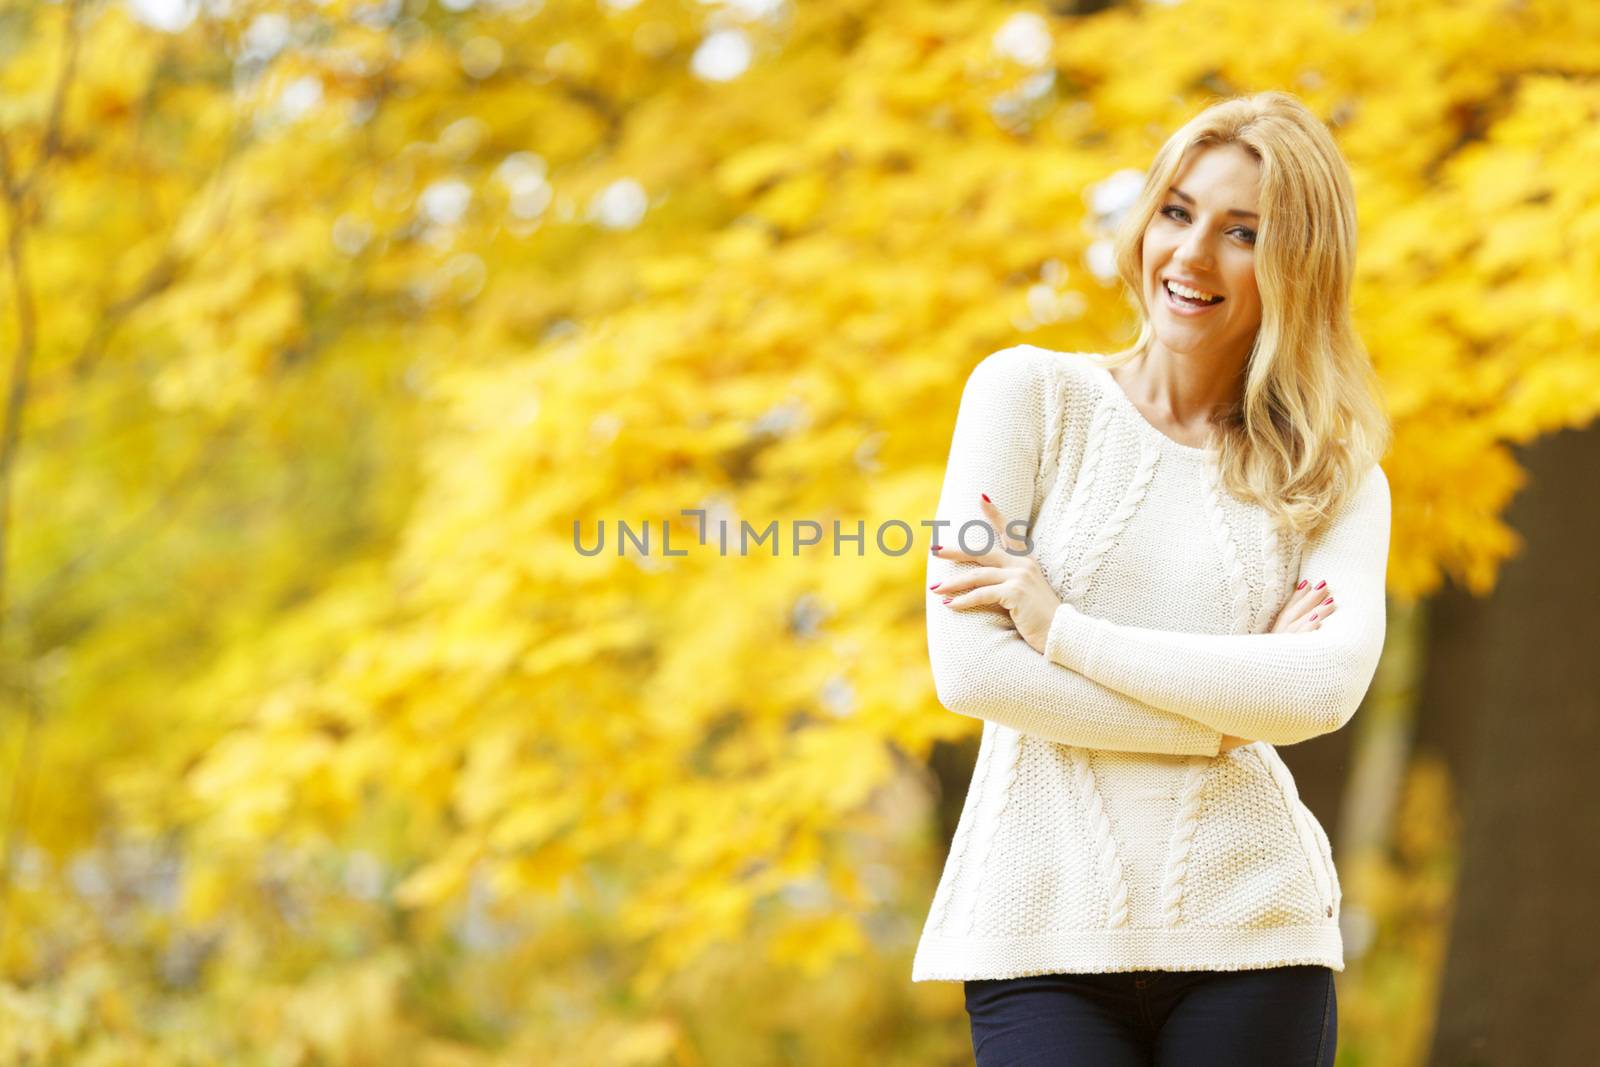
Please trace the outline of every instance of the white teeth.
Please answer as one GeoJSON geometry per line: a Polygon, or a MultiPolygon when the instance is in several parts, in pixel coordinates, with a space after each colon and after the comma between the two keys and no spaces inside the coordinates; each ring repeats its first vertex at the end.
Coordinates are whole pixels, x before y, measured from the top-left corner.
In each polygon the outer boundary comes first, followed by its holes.
{"type": "Polygon", "coordinates": [[[1178,295],[1197,300],[1211,300],[1217,295],[1193,289],[1170,280],[1166,281],[1167,286],[1178,295]]]}

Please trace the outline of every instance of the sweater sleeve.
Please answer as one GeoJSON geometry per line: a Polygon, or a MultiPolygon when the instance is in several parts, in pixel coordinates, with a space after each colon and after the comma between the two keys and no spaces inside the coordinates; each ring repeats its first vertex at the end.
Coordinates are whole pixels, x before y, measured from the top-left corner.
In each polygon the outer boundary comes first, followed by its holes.
{"type": "MultiPolygon", "coordinates": [[[[927,617],[929,654],[939,702],[950,711],[988,721],[1055,742],[1073,746],[1150,753],[1217,756],[1222,734],[1208,725],[1151,706],[1090,679],[1074,669],[1047,660],[1019,635],[1006,611],[991,607],[954,611],[929,590],[927,617]]],[[[1024,345],[989,354],[972,372],[963,391],[936,517],[934,543],[986,547],[985,523],[978,505],[981,493],[988,493],[1003,515],[1031,523],[1048,397],[1039,359],[1024,345]],[[959,532],[968,521],[977,521],[962,539],[959,532]]],[[[942,581],[977,565],[929,556],[927,582],[942,581]]]]}
{"type": "Polygon", "coordinates": [[[1374,676],[1386,636],[1385,587],[1391,521],[1389,484],[1382,468],[1374,464],[1355,491],[1344,498],[1335,518],[1312,540],[1304,554],[1300,574],[1314,583],[1325,579],[1338,607],[1317,630],[1296,633],[1211,635],[1129,626],[1089,616],[1066,603],[1057,611],[1045,648],[1046,657],[1119,691],[1163,709],[1199,720],[1225,733],[1279,745],[1296,743],[1341,728],[1354,715],[1374,676]]]}

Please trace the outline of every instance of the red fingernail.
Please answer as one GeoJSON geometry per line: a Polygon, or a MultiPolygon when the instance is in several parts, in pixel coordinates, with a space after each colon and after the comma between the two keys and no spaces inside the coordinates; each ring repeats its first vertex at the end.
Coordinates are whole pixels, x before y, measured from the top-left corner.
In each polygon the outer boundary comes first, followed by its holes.
{"type": "Polygon", "coordinates": [[[942,602],[942,603],[947,604],[949,604],[953,598],[945,598],[942,602]]]}
{"type": "Polygon", "coordinates": [[[1326,580],[1319,582],[1315,588],[1320,589],[1326,585],[1326,580]]]}
{"type": "Polygon", "coordinates": [[[1303,579],[1296,587],[1297,591],[1305,588],[1308,583],[1308,579],[1303,579]]]}
{"type": "Polygon", "coordinates": [[[980,494],[985,502],[992,502],[989,497],[985,494],[980,494]]]}
{"type": "Polygon", "coordinates": [[[930,590],[939,588],[937,587],[942,584],[942,582],[936,582],[929,586],[930,590]]]}
{"type": "Polygon", "coordinates": [[[942,546],[936,544],[931,547],[931,552],[936,552],[940,550],[942,546]]]}
{"type": "Polygon", "coordinates": [[[1315,620],[1318,616],[1318,615],[1314,613],[1311,617],[1310,615],[1310,620],[1315,620]]]}
{"type": "Polygon", "coordinates": [[[1333,603],[1333,598],[1329,597],[1322,603],[1325,605],[1333,603]]]}

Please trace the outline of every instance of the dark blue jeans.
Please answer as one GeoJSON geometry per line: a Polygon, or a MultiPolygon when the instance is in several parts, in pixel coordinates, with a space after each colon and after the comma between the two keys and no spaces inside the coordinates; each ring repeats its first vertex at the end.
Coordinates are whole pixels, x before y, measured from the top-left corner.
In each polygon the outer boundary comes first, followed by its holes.
{"type": "Polygon", "coordinates": [[[965,981],[965,998],[978,1067],[1121,1067],[1125,1065],[1260,1067],[1332,1067],[1336,1045],[1337,1013],[1333,970],[1325,966],[1290,965],[1238,971],[1146,971],[1093,974],[1051,974],[1016,978],[965,981]]]}

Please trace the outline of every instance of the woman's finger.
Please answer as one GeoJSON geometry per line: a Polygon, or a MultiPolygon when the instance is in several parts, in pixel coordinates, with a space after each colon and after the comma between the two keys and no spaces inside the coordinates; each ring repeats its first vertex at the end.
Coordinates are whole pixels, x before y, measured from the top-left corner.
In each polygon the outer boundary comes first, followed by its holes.
{"type": "Polygon", "coordinates": [[[1290,603],[1290,609],[1297,611],[1302,608],[1309,608],[1310,604],[1314,603],[1324,595],[1321,589],[1315,587],[1319,580],[1309,579],[1302,579],[1303,588],[1297,588],[1296,592],[1290,603]]]}
{"type": "Polygon", "coordinates": [[[979,567],[961,573],[949,579],[945,579],[930,586],[929,589],[944,596],[951,596],[957,593],[964,592],[980,585],[993,584],[1006,580],[1007,575],[997,567],[979,567]]]}
{"type": "Polygon", "coordinates": [[[979,562],[981,557],[961,550],[958,546],[934,544],[930,549],[930,554],[938,558],[956,562],[979,562]]]}
{"type": "Polygon", "coordinates": [[[993,605],[1009,610],[1011,606],[1011,585],[1005,581],[981,586],[970,591],[945,600],[945,604],[952,609],[961,609],[993,605]]]}
{"type": "Polygon", "coordinates": [[[1317,613],[1318,606],[1326,603],[1333,596],[1332,591],[1324,579],[1314,579],[1307,577],[1300,581],[1274,622],[1273,632],[1299,633],[1315,628],[1319,620],[1313,621],[1310,616],[1317,613]]]}
{"type": "Polygon", "coordinates": [[[1304,618],[1314,614],[1323,615],[1336,603],[1331,589],[1324,584],[1321,589],[1311,589],[1306,591],[1312,595],[1302,597],[1296,606],[1297,613],[1304,618]]]}
{"type": "Polygon", "coordinates": [[[965,540],[969,543],[991,546],[985,552],[969,552],[962,549],[957,535],[950,535],[955,544],[935,544],[930,547],[930,553],[939,558],[957,562],[974,562],[989,565],[999,565],[1009,558],[999,549],[1000,541],[999,536],[991,531],[991,536],[986,538],[975,528],[971,528],[965,535],[965,540]]]}
{"type": "Polygon", "coordinates": [[[1289,633],[1305,632],[1318,629],[1326,618],[1337,609],[1337,599],[1330,604],[1324,604],[1320,602],[1312,607],[1310,611],[1301,615],[1292,622],[1284,631],[1289,633]]]}
{"type": "Polygon", "coordinates": [[[1330,597],[1333,593],[1324,580],[1319,579],[1315,581],[1308,578],[1302,580],[1295,593],[1287,603],[1281,613],[1281,618],[1290,622],[1303,621],[1316,610],[1316,606],[1330,597]]]}
{"type": "Polygon", "coordinates": [[[998,545],[1012,555],[1025,554],[1027,545],[1024,540],[1014,536],[1008,532],[1008,521],[988,496],[985,494],[981,496],[980,507],[990,524],[996,532],[998,545]]]}

